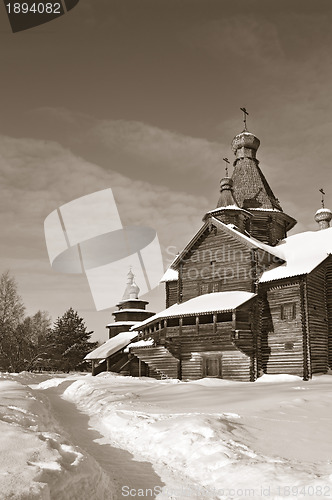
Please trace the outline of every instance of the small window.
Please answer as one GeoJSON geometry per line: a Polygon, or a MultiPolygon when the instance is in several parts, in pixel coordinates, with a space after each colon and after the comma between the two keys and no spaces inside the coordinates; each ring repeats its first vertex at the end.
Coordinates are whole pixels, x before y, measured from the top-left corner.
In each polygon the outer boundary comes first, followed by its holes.
{"type": "Polygon", "coordinates": [[[295,303],[286,303],[288,304],[283,304],[281,307],[281,320],[294,320],[296,316],[296,307],[295,303]]]}
{"type": "Polygon", "coordinates": [[[206,281],[198,283],[198,294],[201,295],[211,293],[219,292],[220,290],[220,286],[219,281],[206,281]]]}
{"type": "Polygon", "coordinates": [[[289,351],[294,349],[294,343],[292,342],[285,342],[284,346],[285,350],[288,350],[289,351]]]}

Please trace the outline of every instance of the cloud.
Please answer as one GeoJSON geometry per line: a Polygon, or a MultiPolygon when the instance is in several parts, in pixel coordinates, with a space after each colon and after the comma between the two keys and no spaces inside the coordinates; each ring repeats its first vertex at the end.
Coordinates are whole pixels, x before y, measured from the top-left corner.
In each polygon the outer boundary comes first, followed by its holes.
{"type": "Polygon", "coordinates": [[[193,234],[193,230],[199,227],[202,215],[210,207],[206,198],[137,180],[94,164],[81,158],[56,142],[24,138],[18,139],[0,136],[0,224],[2,228],[2,236],[0,245],[1,263],[0,272],[9,267],[16,275],[22,288],[22,293],[32,309],[48,309],[54,315],[62,314],[65,300],[70,305],[75,301],[76,307],[93,308],[92,299],[86,297],[82,292],[82,286],[76,287],[82,278],[54,274],[49,265],[44,238],[43,223],[48,214],[63,204],[84,195],[109,187],[113,190],[123,224],[145,225],[156,229],[165,255],[168,245],[174,245],[180,250],[193,234]],[[61,285],[63,293],[59,296],[61,285]]]}

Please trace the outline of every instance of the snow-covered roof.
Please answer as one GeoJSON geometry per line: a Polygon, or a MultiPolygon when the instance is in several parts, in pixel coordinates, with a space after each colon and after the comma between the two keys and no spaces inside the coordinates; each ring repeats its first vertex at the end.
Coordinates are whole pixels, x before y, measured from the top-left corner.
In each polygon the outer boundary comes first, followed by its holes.
{"type": "Polygon", "coordinates": [[[106,325],[106,327],[113,326],[131,326],[137,323],[137,321],[116,321],[118,322],[113,322],[106,325]]]}
{"type": "Polygon", "coordinates": [[[170,266],[166,271],[162,278],[161,277],[160,283],[164,282],[177,281],[178,279],[178,271],[173,269],[170,266]]]}
{"type": "Polygon", "coordinates": [[[218,292],[201,295],[179,304],[174,304],[168,308],[141,322],[136,324],[134,329],[139,329],[144,326],[159,319],[184,316],[198,315],[202,315],[214,312],[229,312],[234,310],[255,296],[257,294],[243,291],[231,291],[229,292],[218,292]]]}
{"type": "Polygon", "coordinates": [[[316,213],[316,214],[328,212],[331,212],[331,210],[327,208],[321,208],[317,210],[316,213]]]}
{"type": "Polygon", "coordinates": [[[123,308],[125,309],[121,309],[112,313],[114,315],[124,312],[149,312],[144,309],[130,308],[123,308]]]}
{"type": "Polygon", "coordinates": [[[220,212],[224,210],[238,210],[242,212],[244,212],[250,215],[251,215],[249,211],[245,209],[233,204],[234,205],[230,205],[222,206],[218,207],[207,212],[206,215],[208,214],[212,214],[220,212]]]}
{"type": "Polygon", "coordinates": [[[265,271],[260,279],[260,282],[266,282],[294,276],[308,274],[332,253],[332,228],[322,230],[305,232],[293,235],[283,240],[275,248],[285,261],[285,263],[270,270],[265,271]]]}
{"type": "Polygon", "coordinates": [[[145,340],[141,339],[143,340],[138,340],[140,341],[130,343],[124,350],[125,352],[129,352],[130,347],[131,348],[142,347],[147,347],[152,346],[154,345],[154,341],[153,339],[149,339],[145,340]]]}
{"type": "Polygon", "coordinates": [[[260,241],[256,239],[251,236],[248,236],[242,233],[232,224],[226,224],[213,217],[212,218],[213,223],[218,227],[222,228],[231,232],[234,236],[248,245],[254,248],[258,248],[262,250],[283,260],[284,258],[282,253],[278,247],[273,247],[260,241]]]}
{"type": "Polygon", "coordinates": [[[91,352],[87,354],[84,359],[89,360],[101,359],[105,359],[125,347],[137,336],[137,332],[129,331],[125,331],[127,332],[122,332],[107,341],[102,345],[97,348],[91,352]]]}
{"type": "Polygon", "coordinates": [[[258,240],[250,236],[248,236],[240,232],[238,228],[232,224],[226,224],[212,216],[204,224],[198,231],[179,255],[176,257],[171,265],[172,267],[176,267],[195,243],[201,235],[202,235],[209,225],[211,223],[216,227],[227,232],[249,247],[250,248],[257,248],[269,253],[271,255],[278,257],[279,259],[283,259],[281,253],[277,247],[273,247],[258,240]]]}

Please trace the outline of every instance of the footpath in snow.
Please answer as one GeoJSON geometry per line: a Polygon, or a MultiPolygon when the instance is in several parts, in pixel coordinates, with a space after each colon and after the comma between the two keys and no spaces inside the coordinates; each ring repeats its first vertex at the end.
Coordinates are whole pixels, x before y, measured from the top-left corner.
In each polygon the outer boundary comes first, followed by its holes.
{"type": "Polygon", "coordinates": [[[235,500],[240,498],[301,499],[332,498],[331,427],[331,409],[332,405],[331,376],[322,376],[308,382],[292,376],[265,376],[253,384],[232,382],[216,379],[205,379],[193,382],[161,381],[145,378],[140,379],[105,373],[95,377],[89,375],[49,376],[25,374],[4,375],[0,378],[1,398],[0,429],[0,475],[3,499],[26,500],[34,499],[81,500],[135,498],[177,499],[196,498],[235,500]]]}

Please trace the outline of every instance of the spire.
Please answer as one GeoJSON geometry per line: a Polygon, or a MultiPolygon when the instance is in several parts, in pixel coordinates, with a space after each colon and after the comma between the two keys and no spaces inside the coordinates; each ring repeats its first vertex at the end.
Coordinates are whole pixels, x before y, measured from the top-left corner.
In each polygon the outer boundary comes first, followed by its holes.
{"type": "Polygon", "coordinates": [[[235,196],[238,201],[240,207],[247,209],[253,208],[274,209],[282,211],[280,204],[269,185],[259,166],[259,162],[256,157],[256,153],[260,145],[260,141],[255,135],[248,131],[246,119],[248,114],[245,108],[241,108],[244,114],[244,121],[245,127],[243,131],[234,137],[231,145],[236,158],[234,162],[234,172],[232,178],[234,182],[234,190],[235,196]]]}
{"type": "Polygon", "coordinates": [[[322,195],[321,202],[322,208],[318,210],[315,214],[314,218],[315,220],[319,225],[319,229],[321,230],[326,229],[330,227],[330,222],[332,219],[332,211],[327,208],[325,208],[325,198],[324,200],[325,193],[322,187],[319,191],[322,195]]]}
{"type": "Polygon", "coordinates": [[[131,266],[127,275],[127,282],[126,287],[122,300],[123,301],[131,299],[137,299],[140,290],[136,283],[135,282],[135,277],[132,271],[131,266]]]}

